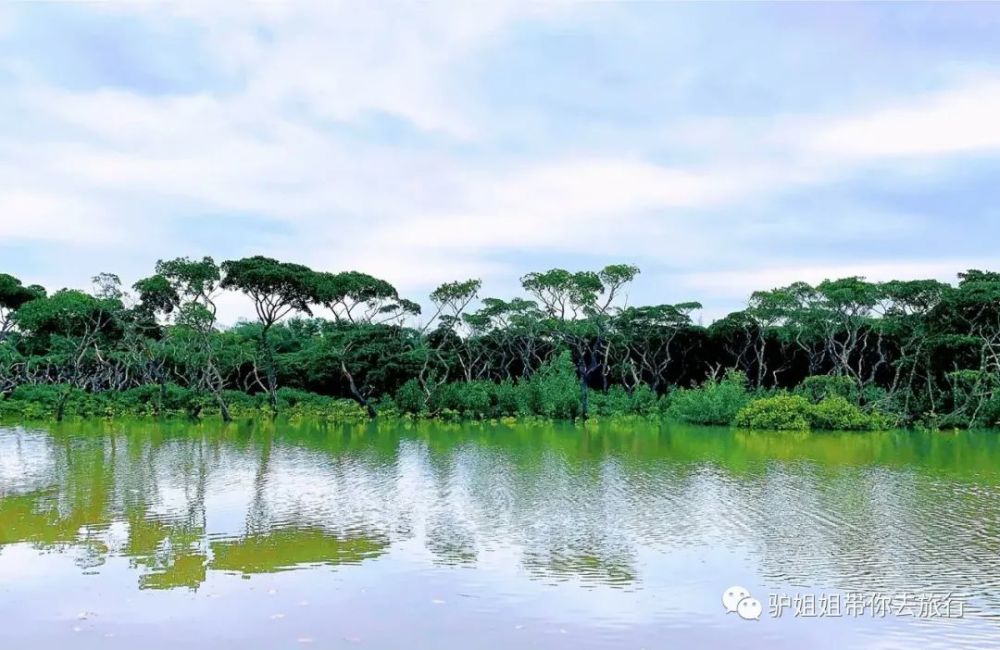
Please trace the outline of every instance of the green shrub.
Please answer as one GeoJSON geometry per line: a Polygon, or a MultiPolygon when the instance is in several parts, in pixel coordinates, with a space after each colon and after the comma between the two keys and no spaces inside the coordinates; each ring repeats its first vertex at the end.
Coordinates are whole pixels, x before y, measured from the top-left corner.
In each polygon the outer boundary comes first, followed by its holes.
{"type": "Polygon", "coordinates": [[[244,409],[254,408],[264,403],[260,400],[256,399],[254,395],[251,395],[242,391],[230,390],[225,390],[223,393],[223,398],[231,409],[236,408],[246,408],[244,409]]]}
{"type": "Polygon", "coordinates": [[[831,396],[825,398],[817,404],[813,404],[800,394],[781,393],[773,396],[754,400],[741,410],[736,417],[735,424],[741,427],[752,429],[785,430],[806,430],[811,428],[829,430],[870,430],[884,428],[891,424],[890,417],[877,412],[867,413],[841,396],[831,396]]]}
{"type": "Polygon", "coordinates": [[[294,388],[282,387],[276,391],[279,407],[279,409],[285,409],[299,405],[310,406],[322,406],[331,399],[329,397],[294,388]]]}
{"type": "Polygon", "coordinates": [[[532,377],[530,381],[535,390],[533,409],[535,414],[558,419],[572,419],[581,414],[580,387],[575,366],[569,351],[564,351],[540,368],[532,377]]]}
{"type": "Polygon", "coordinates": [[[58,404],[66,392],[65,413],[66,417],[98,417],[168,415],[186,412],[194,398],[191,391],[175,384],[167,384],[162,387],[157,384],[147,384],[121,391],[108,391],[92,393],[61,384],[36,386],[26,385],[17,387],[0,405],[0,412],[7,414],[16,414],[26,418],[46,418],[55,416],[58,404]]]}
{"type": "Polygon", "coordinates": [[[810,412],[812,406],[808,400],[801,395],[781,394],[754,400],[747,404],[736,414],[735,424],[740,427],[751,429],[778,430],[808,430],[810,426],[810,412]]]}
{"type": "Polygon", "coordinates": [[[460,412],[466,417],[483,418],[492,415],[492,382],[477,380],[457,384],[460,412]]]}
{"type": "Polygon", "coordinates": [[[516,384],[515,397],[517,405],[517,415],[524,417],[528,417],[542,414],[544,410],[543,404],[542,391],[540,385],[535,381],[528,380],[520,382],[516,384]]]}
{"type": "Polygon", "coordinates": [[[41,419],[53,417],[62,392],[66,389],[66,385],[24,385],[16,387],[6,398],[0,400],[0,414],[8,416],[18,416],[28,419],[41,419]]]}
{"type": "Polygon", "coordinates": [[[509,379],[505,379],[494,386],[493,397],[495,415],[499,417],[513,416],[518,414],[518,396],[519,386],[509,379]]]}
{"type": "Polygon", "coordinates": [[[461,397],[458,385],[454,383],[446,383],[435,386],[427,400],[427,406],[432,414],[439,414],[445,411],[451,411],[458,413],[461,408],[461,397]]]}
{"type": "Polygon", "coordinates": [[[419,383],[416,379],[410,379],[400,386],[395,395],[395,399],[396,405],[400,412],[412,414],[420,414],[426,410],[426,396],[419,383]]]}
{"type": "Polygon", "coordinates": [[[630,393],[620,386],[615,385],[605,392],[592,391],[590,395],[590,402],[591,412],[597,415],[604,416],[642,415],[646,416],[658,413],[658,396],[646,385],[641,385],[630,393]]]}
{"type": "Polygon", "coordinates": [[[658,411],[658,398],[655,392],[649,386],[642,384],[634,390],[631,396],[632,406],[632,411],[637,414],[646,416],[655,415],[658,411]]]}
{"type": "Polygon", "coordinates": [[[824,375],[808,376],[795,388],[794,392],[804,397],[813,403],[819,403],[825,398],[839,396],[855,404],[859,404],[859,393],[857,384],[852,378],[845,376],[824,375]]]}
{"type": "Polygon", "coordinates": [[[49,384],[47,385],[22,385],[15,387],[8,397],[10,403],[20,402],[37,404],[47,407],[55,408],[63,391],[67,388],[65,384],[49,384]]]}
{"type": "Polygon", "coordinates": [[[863,412],[856,406],[841,396],[832,396],[824,399],[817,404],[811,405],[809,415],[810,421],[813,427],[818,429],[839,430],[865,430],[878,428],[878,419],[863,412]]]}
{"type": "Polygon", "coordinates": [[[631,413],[632,409],[632,402],[631,397],[623,387],[615,385],[606,391],[591,391],[589,398],[590,411],[594,414],[602,416],[608,416],[621,415],[631,413]]]}
{"type": "Polygon", "coordinates": [[[691,389],[678,389],[670,395],[668,413],[673,417],[689,422],[701,424],[728,425],[732,423],[737,413],[751,400],[746,388],[746,376],[742,373],[734,370],[729,372],[721,381],[709,380],[699,387],[691,389]]]}

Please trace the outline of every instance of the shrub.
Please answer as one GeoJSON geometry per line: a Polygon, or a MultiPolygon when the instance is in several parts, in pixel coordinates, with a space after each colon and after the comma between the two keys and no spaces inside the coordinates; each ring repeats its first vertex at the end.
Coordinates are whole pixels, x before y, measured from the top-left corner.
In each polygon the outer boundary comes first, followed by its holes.
{"type": "Polygon", "coordinates": [[[673,392],[669,399],[669,415],[685,421],[700,424],[728,425],[732,423],[736,415],[751,400],[746,388],[746,375],[733,369],[721,381],[709,380],[700,387],[691,389],[680,389],[673,392]]]}
{"type": "Polygon", "coordinates": [[[556,357],[542,366],[531,378],[530,383],[535,388],[531,406],[536,414],[558,419],[573,419],[581,413],[580,390],[576,369],[569,351],[564,351],[556,357]]]}
{"type": "Polygon", "coordinates": [[[658,398],[655,392],[648,386],[644,384],[636,388],[631,395],[632,407],[633,412],[637,414],[647,416],[656,414],[658,409],[658,398]]]}
{"type": "Polygon", "coordinates": [[[464,416],[481,418],[489,416],[492,412],[492,383],[484,380],[473,381],[456,384],[460,411],[464,416]]]}
{"type": "Polygon", "coordinates": [[[613,386],[605,392],[592,392],[590,396],[590,404],[592,412],[600,416],[651,415],[658,413],[658,398],[654,391],[646,385],[641,385],[630,393],[620,386],[613,386]]]}
{"type": "Polygon", "coordinates": [[[461,397],[459,385],[454,383],[445,383],[434,387],[427,401],[427,406],[432,414],[440,414],[446,411],[458,413],[461,409],[461,397]]]}
{"type": "Polygon", "coordinates": [[[62,393],[67,387],[62,384],[50,384],[48,385],[21,385],[16,387],[10,394],[8,398],[10,402],[21,402],[41,404],[47,407],[55,408],[62,393]]]}
{"type": "Polygon", "coordinates": [[[519,386],[509,379],[505,379],[494,386],[493,396],[495,415],[502,417],[505,416],[513,416],[518,414],[518,398],[519,386]]]}
{"type": "Polygon", "coordinates": [[[632,402],[631,397],[623,387],[615,385],[605,392],[597,391],[593,391],[589,397],[591,410],[595,414],[604,416],[608,416],[628,414],[632,412],[632,402]]]}
{"type": "Polygon", "coordinates": [[[302,390],[285,387],[281,387],[276,392],[280,409],[284,409],[300,405],[307,406],[321,406],[331,398],[302,390]]]}
{"type": "Polygon", "coordinates": [[[740,411],[735,422],[737,426],[752,429],[787,430],[806,430],[811,428],[830,430],[870,430],[887,427],[891,424],[889,416],[876,412],[866,413],[842,396],[833,396],[825,398],[817,404],[811,404],[803,395],[782,393],[769,397],[754,400],[740,411]]]}
{"type": "Polygon", "coordinates": [[[400,386],[395,395],[395,399],[396,405],[400,412],[412,414],[420,414],[426,410],[425,395],[419,383],[416,379],[410,379],[400,386]]]}
{"type": "Polygon", "coordinates": [[[876,419],[864,413],[856,406],[841,396],[832,396],[824,399],[817,404],[811,405],[809,415],[812,426],[819,429],[842,430],[863,430],[876,428],[876,419]]]}
{"type": "Polygon", "coordinates": [[[824,375],[808,376],[795,389],[795,393],[801,395],[813,403],[819,403],[825,398],[839,396],[855,404],[859,404],[859,393],[857,384],[852,378],[845,376],[824,375]]]}
{"type": "Polygon", "coordinates": [[[810,411],[812,406],[808,400],[800,395],[778,394],[773,396],[757,399],[745,405],[737,414],[735,418],[735,425],[750,429],[781,430],[808,430],[810,426],[810,411]]]}
{"type": "Polygon", "coordinates": [[[542,392],[538,382],[529,380],[516,384],[515,397],[517,404],[517,411],[518,415],[525,417],[541,414],[543,413],[543,405],[542,392]]]}
{"type": "Polygon", "coordinates": [[[66,389],[66,385],[24,385],[16,387],[6,398],[0,400],[0,415],[15,415],[29,419],[41,419],[53,416],[61,394],[66,389]]]}

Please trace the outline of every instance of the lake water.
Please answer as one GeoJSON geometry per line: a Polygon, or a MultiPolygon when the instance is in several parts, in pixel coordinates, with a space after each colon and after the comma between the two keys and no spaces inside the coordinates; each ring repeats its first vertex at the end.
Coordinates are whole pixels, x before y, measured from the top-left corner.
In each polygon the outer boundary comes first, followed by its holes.
{"type": "Polygon", "coordinates": [[[574,648],[1000,648],[1000,434],[983,433],[770,434],[642,423],[589,425],[381,424],[347,428],[310,422],[230,425],[140,422],[96,422],[38,427],[0,426],[0,648],[43,650],[51,648],[384,648],[447,649],[574,648]],[[746,620],[722,607],[722,592],[739,584],[763,605],[761,620],[746,620]]]}

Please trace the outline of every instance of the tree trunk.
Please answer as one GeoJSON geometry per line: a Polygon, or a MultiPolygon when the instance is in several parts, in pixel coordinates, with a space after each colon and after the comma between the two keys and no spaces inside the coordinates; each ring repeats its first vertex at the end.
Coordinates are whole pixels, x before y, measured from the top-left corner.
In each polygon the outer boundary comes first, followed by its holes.
{"type": "Polygon", "coordinates": [[[361,406],[365,408],[369,418],[373,419],[377,416],[377,412],[366,397],[358,390],[352,374],[348,370],[345,363],[341,359],[341,370],[342,374],[347,380],[349,385],[349,389],[353,399],[361,406]]]}
{"type": "Polygon", "coordinates": [[[219,407],[221,416],[224,422],[228,423],[232,421],[228,406],[223,395],[223,390],[225,383],[213,361],[210,357],[209,362],[209,373],[205,378],[209,389],[216,401],[219,407]]]}
{"type": "Polygon", "coordinates": [[[215,397],[220,409],[220,413],[222,418],[225,423],[228,423],[232,421],[232,418],[229,411],[228,406],[220,391],[215,391],[215,397]]]}
{"type": "Polygon", "coordinates": [[[57,404],[56,415],[56,421],[60,422],[64,419],[65,407],[73,386],[69,385],[62,393],[57,404]]]}
{"type": "Polygon", "coordinates": [[[265,373],[267,381],[267,387],[272,414],[276,416],[278,412],[278,406],[276,392],[276,372],[273,354],[267,338],[267,327],[261,330],[261,343],[266,365],[265,373]]]}
{"type": "Polygon", "coordinates": [[[159,395],[158,403],[156,409],[156,415],[162,415],[167,395],[166,380],[163,372],[162,371],[158,373],[159,395]]]}

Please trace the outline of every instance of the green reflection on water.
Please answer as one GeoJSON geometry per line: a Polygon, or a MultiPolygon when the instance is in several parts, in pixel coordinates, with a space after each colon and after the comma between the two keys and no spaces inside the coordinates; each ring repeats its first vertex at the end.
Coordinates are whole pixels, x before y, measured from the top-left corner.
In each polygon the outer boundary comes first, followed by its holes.
{"type": "Polygon", "coordinates": [[[230,541],[211,543],[213,558],[210,568],[247,574],[276,572],[307,564],[357,564],[366,559],[378,556],[389,546],[387,541],[362,537],[341,538],[328,534],[321,530],[305,528],[280,530],[261,535],[230,541]]]}
{"type": "Polygon", "coordinates": [[[250,575],[320,565],[355,565],[384,555],[398,542],[417,538],[436,563],[475,565],[484,550],[516,546],[528,575],[620,586],[643,580],[636,558],[640,548],[697,543],[710,546],[736,531],[761,550],[763,572],[790,580],[819,570],[848,581],[859,562],[873,562],[873,572],[912,562],[915,547],[959,576],[966,567],[947,553],[995,552],[1000,544],[1000,508],[992,498],[1000,476],[1000,440],[995,432],[943,434],[896,431],[869,433],[766,433],[633,422],[596,423],[583,426],[549,423],[510,425],[385,422],[343,428],[311,421],[218,425],[144,421],[64,423],[40,429],[0,428],[0,545],[26,543],[40,549],[75,550],[79,565],[91,571],[111,556],[128,557],[142,589],[199,588],[212,570],[250,575]],[[814,541],[815,557],[794,546],[796,538],[814,541]],[[893,526],[893,545],[878,539],[880,526],[893,526]]]}

